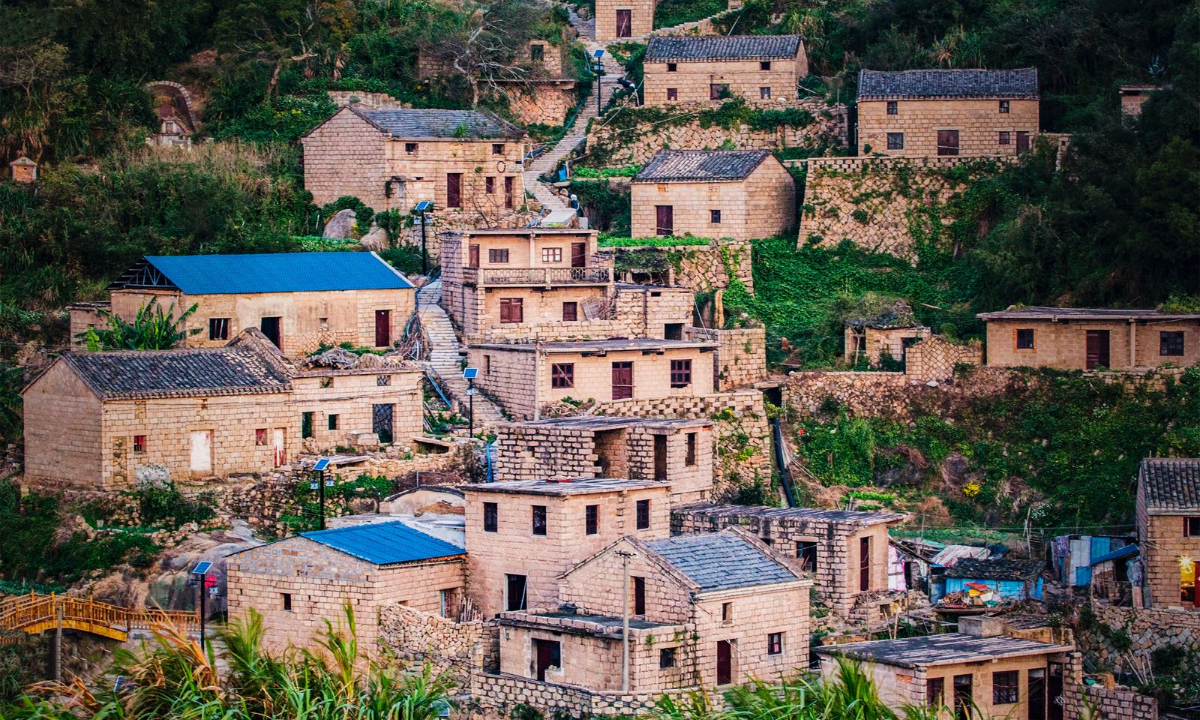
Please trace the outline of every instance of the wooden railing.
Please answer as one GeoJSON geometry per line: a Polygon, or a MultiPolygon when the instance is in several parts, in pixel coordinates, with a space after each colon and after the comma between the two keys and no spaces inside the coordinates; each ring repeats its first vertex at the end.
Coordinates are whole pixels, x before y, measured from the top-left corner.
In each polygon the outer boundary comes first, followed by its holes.
{"type": "Polygon", "coordinates": [[[607,266],[593,266],[577,268],[463,268],[463,282],[478,286],[535,285],[605,284],[612,280],[612,268],[607,266]]]}
{"type": "Polygon", "coordinates": [[[17,632],[36,634],[55,628],[61,620],[63,627],[91,633],[124,641],[132,630],[144,630],[159,626],[173,626],[186,632],[199,632],[199,613],[192,611],[171,611],[155,609],[132,609],[84,598],[53,594],[45,595],[32,593],[0,601],[0,632],[9,634],[17,632]]]}

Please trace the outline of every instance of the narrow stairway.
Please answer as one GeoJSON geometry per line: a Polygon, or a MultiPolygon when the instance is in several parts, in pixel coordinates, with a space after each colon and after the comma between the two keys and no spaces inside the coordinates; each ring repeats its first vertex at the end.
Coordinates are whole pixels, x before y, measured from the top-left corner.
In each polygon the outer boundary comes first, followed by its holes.
{"type": "MultiPolygon", "coordinates": [[[[430,357],[425,364],[435,378],[442,389],[458,407],[459,412],[465,419],[469,408],[468,383],[462,376],[462,362],[465,358],[465,349],[460,343],[451,321],[444,309],[440,306],[441,290],[441,280],[439,279],[419,289],[417,293],[417,311],[429,343],[430,357]]],[[[482,394],[476,394],[474,404],[476,432],[487,425],[504,419],[499,408],[482,394]]]]}

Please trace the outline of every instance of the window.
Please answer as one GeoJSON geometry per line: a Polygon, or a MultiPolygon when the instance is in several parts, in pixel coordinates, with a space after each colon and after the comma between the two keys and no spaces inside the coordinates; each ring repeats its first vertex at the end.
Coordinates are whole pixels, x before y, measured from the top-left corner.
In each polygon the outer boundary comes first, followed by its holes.
{"type": "Polygon", "coordinates": [[[779,655],[783,653],[783,633],[769,633],[767,643],[768,651],[767,649],[768,655],[779,655]]]}
{"type": "Polygon", "coordinates": [[[1010,111],[1010,100],[999,100],[999,113],[1004,114],[1008,114],[1010,111]]]}
{"type": "Polygon", "coordinates": [[[722,604],[721,613],[721,621],[724,623],[732,622],[733,618],[733,613],[732,602],[726,602],[722,604]]]}
{"type": "Polygon", "coordinates": [[[532,506],[532,534],[538,536],[543,536],[547,535],[547,510],[546,506],[538,505],[532,506]]]}
{"type": "Polygon", "coordinates": [[[1012,704],[1018,702],[1019,694],[1019,671],[1014,671],[993,672],[992,686],[993,692],[993,705],[1012,704]]]}
{"type": "Polygon", "coordinates": [[[897,101],[887,101],[886,108],[886,115],[898,115],[898,105],[897,101]]]}
{"type": "Polygon", "coordinates": [[[668,63],[667,66],[667,72],[676,72],[677,70],[677,64],[675,63],[668,63]]]}
{"type": "Polygon", "coordinates": [[[1034,349],[1034,329],[1016,329],[1015,342],[1017,350],[1034,349]]]}
{"type": "Polygon", "coordinates": [[[667,101],[677,101],[678,97],[678,92],[677,88],[667,88],[667,101]]]}
{"type": "Polygon", "coordinates": [[[268,444],[267,435],[267,429],[263,428],[255,429],[255,442],[256,446],[265,446],[268,444]]]}
{"type": "Polygon", "coordinates": [[[721,224],[721,210],[717,209],[712,209],[714,210],[710,210],[710,224],[721,224]]]}
{"type": "Polygon", "coordinates": [[[418,147],[419,147],[417,143],[405,143],[404,149],[407,155],[416,155],[418,152],[418,147]]]}
{"type": "Polygon", "coordinates": [[[495,194],[495,178],[491,176],[487,176],[485,179],[485,194],[495,194]]]}
{"type": "Polygon", "coordinates": [[[522,575],[507,574],[506,577],[506,601],[505,606],[507,611],[520,611],[526,609],[526,576],[522,575]]]}
{"type": "Polygon", "coordinates": [[[1160,334],[1160,356],[1180,356],[1184,355],[1184,331],[1162,331],[1160,334]]]}
{"type": "Polygon", "coordinates": [[[796,557],[800,559],[802,570],[806,572],[815,572],[817,569],[818,555],[818,546],[816,541],[798,541],[796,544],[796,557]]]}
{"type": "Polygon", "coordinates": [[[498,531],[498,505],[494,502],[485,502],[483,506],[483,528],[484,532],[494,533],[498,531]]]}
{"type": "Polygon", "coordinates": [[[530,56],[532,61],[536,62],[540,62],[544,61],[545,53],[545,46],[541,44],[532,44],[530,47],[530,56]]]}
{"type": "Polygon", "coordinates": [[[771,71],[771,61],[760,61],[760,70],[765,71],[771,71]]]}
{"type": "Polygon", "coordinates": [[[666,669],[676,667],[676,648],[666,648],[660,650],[660,661],[659,665],[660,669],[666,669]]]}
{"type": "Polygon", "coordinates": [[[887,146],[887,150],[904,150],[904,133],[895,132],[895,133],[890,132],[886,134],[887,146]]]}
{"type": "Polygon", "coordinates": [[[717,100],[728,96],[729,92],[729,88],[728,84],[718,83],[712,83],[710,86],[710,100],[717,100]]]}
{"type": "Polygon", "coordinates": [[[574,322],[578,320],[578,303],[573,301],[572,301],[562,303],[562,320],[565,322],[574,322]]]}
{"type": "Polygon", "coordinates": [[[504,151],[505,145],[501,143],[494,143],[491,147],[491,151],[493,155],[503,155],[504,151]]]}
{"type": "Polygon", "coordinates": [[[391,375],[378,375],[376,379],[376,383],[377,387],[385,387],[391,385],[391,375]]]}
{"type": "Polygon", "coordinates": [[[491,375],[491,355],[484,355],[484,375],[491,375]]]}
{"type": "Polygon", "coordinates": [[[1184,537],[1200,537],[1200,517],[1183,517],[1184,529],[1184,537]]]}
{"type": "Polygon", "coordinates": [[[561,247],[547,247],[542,249],[542,263],[557,263],[562,261],[563,253],[561,247]]]}
{"type": "Polygon", "coordinates": [[[646,586],[644,577],[632,576],[633,588],[633,605],[632,614],[637,615],[646,615],[646,586]]]}
{"type": "Polygon", "coordinates": [[[292,597],[291,593],[281,593],[282,609],[287,612],[292,612],[292,597]]]}
{"type": "Polygon", "coordinates": [[[452,618],[455,613],[457,602],[457,589],[449,588],[451,589],[443,589],[439,591],[440,599],[440,616],[444,618],[452,618]]]}
{"type": "Polygon", "coordinates": [[[760,99],[771,99],[771,87],[760,87],[760,99]]]}
{"type": "Polygon", "coordinates": [[[959,155],[959,130],[938,130],[936,135],[937,139],[937,155],[942,156],[955,156],[959,155]]]}
{"type": "Polygon", "coordinates": [[[146,435],[137,435],[133,437],[133,452],[139,454],[146,452],[146,435]]]}
{"type": "Polygon", "coordinates": [[[509,249],[488,249],[488,263],[505,264],[509,262],[509,249]]]}
{"type": "Polygon", "coordinates": [[[599,505],[588,505],[585,509],[585,533],[588,535],[598,535],[598,523],[599,505]]]}
{"type": "Polygon", "coordinates": [[[308,439],[314,437],[313,430],[314,412],[302,412],[301,435],[303,439],[308,439]]]}
{"type": "Polygon", "coordinates": [[[328,430],[337,430],[339,426],[339,414],[329,414],[327,420],[327,426],[328,430]]]}
{"type": "Polygon", "coordinates": [[[523,299],[519,298],[504,298],[500,300],[500,322],[503,324],[517,324],[523,322],[523,299]]]}
{"type": "Polygon", "coordinates": [[[209,318],[209,340],[227,340],[229,336],[229,318],[209,318]]]}
{"type": "Polygon", "coordinates": [[[672,388],[684,388],[690,385],[692,380],[692,362],[689,358],[684,360],[672,360],[670,364],[670,383],[672,388]]]}
{"type": "Polygon", "coordinates": [[[666,323],[664,326],[664,339],[673,340],[683,340],[683,323],[666,323]]]}
{"type": "Polygon", "coordinates": [[[641,530],[650,528],[650,500],[638,500],[636,504],[636,529],[641,530]]]}
{"type": "Polygon", "coordinates": [[[859,583],[860,591],[869,591],[871,584],[871,558],[872,543],[870,537],[860,538],[859,547],[859,558],[860,572],[859,583]]]}
{"type": "Polygon", "coordinates": [[[573,373],[574,367],[573,363],[553,363],[551,368],[552,374],[552,388],[561,389],[574,388],[574,380],[573,373]]]}
{"type": "Polygon", "coordinates": [[[926,682],[926,705],[932,707],[940,707],[944,705],[944,678],[928,678],[926,682]]]}
{"type": "Polygon", "coordinates": [[[998,144],[1004,146],[1011,144],[1011,133],[1008,131],[1000,131],[998,134],[998,144]]]}
{"type": "Polygon", "coordinates": [[[686,433],[686,443],[685,466],[694,466],[697,462],[697,432],[686,433]]]}

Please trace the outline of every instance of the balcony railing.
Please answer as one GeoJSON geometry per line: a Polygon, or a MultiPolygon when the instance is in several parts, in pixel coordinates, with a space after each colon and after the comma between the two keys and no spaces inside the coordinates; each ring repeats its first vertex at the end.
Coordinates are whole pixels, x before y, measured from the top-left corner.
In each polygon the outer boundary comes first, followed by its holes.
{"type": "Polygon", "coordinates": [[[463,268],[463,283],[481,286],[558,285],[585,284],[606,284],[612,281],[612,268],[607,266],[595,266],[578,268],[463,268]]]}

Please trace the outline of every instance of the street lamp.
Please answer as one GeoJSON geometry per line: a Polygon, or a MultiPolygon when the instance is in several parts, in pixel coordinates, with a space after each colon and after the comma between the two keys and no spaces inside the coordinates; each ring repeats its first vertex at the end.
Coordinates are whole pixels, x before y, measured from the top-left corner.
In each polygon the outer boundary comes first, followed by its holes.
{"type": "Polygon", "coordinates": [[[604,66],[601,60],[604,52],[604,49],[597,49],[594,53],[594,61],[592,65],[592,70],[596,77],[597,114],[599,115],[603,110],[602,103],[602,77],[606,74],[604,66]]]}
{"type": "Polygon", "coordinates": [[[320,520],[319,529],[326,530],[325,495],[325,487],[334,487],[334,479],[328,470],[330,463],[329,458],[319,458],[314,465],[310,473],[309,490],[317,490],[319,494],[319,514],[320,520]]]}
{"type": "Polygon", "coordinates": [[[213,596],[217,597],[216,576],[208,573],[212,567],[212,563],[207,561],[200,561],[191,571],[188,587],[199,590],[200,628],[200,644],[203,649],[206,623],[206,604],[205,599],[210,590],[213,596]]]}
{"type": "Polygon", "coordinates": [[[426,236],[427,214],[433,207],[432,201],[420,201],[413,210],[413,214],[419,216],[421,224],[421,240],[422,262],[422,275],[428,275],[428,262],[426,244],[426,236]]]}
{"type": "Polygon", "coordinates": [[[478,368],[466,367],[463,372],[463,377],[468,381],[469,413],[469,437],[474,437],[473,426],[474,428],[473,400],[475,395],[478,392],[474,386],[474,382],[478,375],[478,368]]]}

